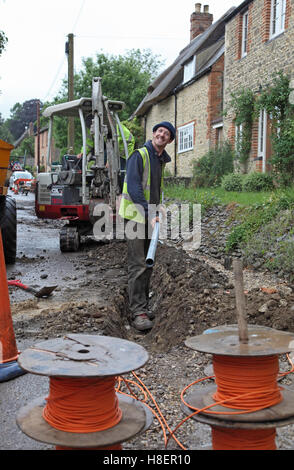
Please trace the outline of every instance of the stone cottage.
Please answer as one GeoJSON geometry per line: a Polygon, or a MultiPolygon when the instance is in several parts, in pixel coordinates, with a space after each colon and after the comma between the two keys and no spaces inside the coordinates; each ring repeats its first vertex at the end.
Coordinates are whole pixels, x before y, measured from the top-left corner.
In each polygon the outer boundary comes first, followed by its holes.
{"type": "MultiPolygon", "coordinates": [[[[224,120],[224,132],[234,145],[238,135],[242,130],[242,124],[236,128],[234,121],[234,116],[230,109],[229,104],[232,92],[236,93],[242,89],[250,89],[257,95],[267,88],[272,82],[274,73],[279,71],[294,76],[294,54],[293,50],[294,42],[294,0],[244,0],[226,19],[225,57],[224,107],[229,110],[224,120]]],[[[270,135],[271,131],[271,118],[263,109],[253,124],[251,140],[251,149],[248,170],[265,172],[270,169],[269,160],[272,151],[270,135]]]]}
{"type": "Polygon", "coordinates": [[[203,9],[201,4],[197,3],[191,16],[190,25],[190,43],[180,53],[174,63],[161,74],[150,86],[147,94],[133,115],[143,119],[147,139],[151,137],[153,125],[163,120],[168,120],[173,123],[177,131],[177,136],[173,144],[166,148],[173,161],[166,167],[172,175],[180,177],[188,177],[192,176],[193,161],[201,157],[211,148],[219,144],[223,139],[223,123],[222,119],[223,105],[225,36],[225,20],[236,8],[231,9],[217,21],[213,24],[213,15],[209,12],[209,8],[206,4],[203,9]]]}

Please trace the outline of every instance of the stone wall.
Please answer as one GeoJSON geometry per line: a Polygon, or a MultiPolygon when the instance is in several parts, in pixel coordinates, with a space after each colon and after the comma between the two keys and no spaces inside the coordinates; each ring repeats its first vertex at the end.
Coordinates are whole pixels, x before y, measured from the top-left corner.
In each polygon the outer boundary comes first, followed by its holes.
{"type": "MultiPolygon", "coordinates": [[[[173,96],[153,106],[150,110],[147,116],[146,125],[146,140],[152,139],[152,130],[154,126],[158,123],[162,121],[169,121],[174,125],[175,117],[175,106],[174,102],[175,98],[173,96]]],[[[174,175],[174,160],[175,150],[174,152],[175,145],[175,141],[168,145],[167,144],[166,150],[170,156],[173,161],[166,165],[166,169],[170,174],[174,175]]]]}
{"type": "Polygon", "coordinates": [[[189,86],[188,86],[179,92],[177,102],[177,128],[181,127],[193,122],[194,124],[194,148],[190,151],[178,153],[177,156],[177,176],[188,177],[192,175],[193,167],[193,161],[197,159],[208,151],[209,147],[209,143],[207,137],[207,122],[208,98],[208,75],[206,75],[201,78],[189,86]]]}

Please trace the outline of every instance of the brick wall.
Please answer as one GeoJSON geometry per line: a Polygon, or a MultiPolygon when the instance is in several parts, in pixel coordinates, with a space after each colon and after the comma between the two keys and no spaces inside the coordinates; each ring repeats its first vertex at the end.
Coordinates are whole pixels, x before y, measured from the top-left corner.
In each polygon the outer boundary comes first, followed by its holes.
{"type": "MultiPolygon", "coordinates": [[[[47,159],[48,139],[48,130],[45,130],[40,133],[40,167],[44,167],[44,171],[48,171],[47,159]]],[[[59,153],[60,152],[55,149],[54,139],[53,138],[50,157],[50,161],[53,162],[57,161],[59,158],[59,153]]],[[[35,135],[35,153],[34,164],[37,168],[38,164],[38,142],[37,135],[35,135]]]]}
{"type": "Polygon", "coordinates": [[[211,72],[208,79],[208,96],[207,119],[207,138],[209,142],[209,147],[215,147],[216,143],[216,131],[212,128],[212,124],[216,119],[221,118],[223,109],[223,91],[224,69],[224,55],[222,55],[220,59],[213,65],[211,72]]]}

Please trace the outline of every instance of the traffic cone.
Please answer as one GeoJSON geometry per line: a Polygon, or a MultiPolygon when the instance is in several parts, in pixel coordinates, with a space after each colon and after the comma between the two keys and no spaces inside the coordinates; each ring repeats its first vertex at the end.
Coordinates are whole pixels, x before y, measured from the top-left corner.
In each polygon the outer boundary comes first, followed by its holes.
{"type": "Polygon", "coordinates": [[[25,371],[18,366],[17,359],[19,354],[17,348],[13,326],[10,305],[8,285],[7,280],[6,269],[3,246],[1,230],[0,231],[0,382],[6,381],[16,377],[25,373],[25,371]]]}

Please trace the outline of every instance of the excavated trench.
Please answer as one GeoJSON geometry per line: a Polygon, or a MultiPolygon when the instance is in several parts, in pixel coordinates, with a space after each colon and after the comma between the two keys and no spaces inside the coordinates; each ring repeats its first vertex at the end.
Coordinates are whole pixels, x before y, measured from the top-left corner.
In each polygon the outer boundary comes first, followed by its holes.
{"type": "MultiPolygon", "coordinates": [[[[79,287],[75,286],[75,292],[81,293],[75,299],[70,289],[59,292],[58,300],[40,301],[36,299],[30,299],[12,306],[16,335],[21,338],[33,336],[37,340],[59,336],[69,333],[86,333],[101,334],[139,341],[158,352],[169,351],[173,346],[182,345],[187,337],[202,334],[206,329],[225,324],[236,323],[236,316],[234,286],[225,274],[216,270],[197,256],[192,258],[180,247],[159,245],[151,282],[150,307],[155,313],[155,324],[150,332],[140,333],[132,328],[128,309],[126,243],[112,242],[106,245],[99,245],[83,253],[83,263],[91,265],[87,279],[81,277],[79,287]],[[99,301],[96,293],[100,295],[99,301]]],[[[264,290],[257,286],[246,294],[248,322],[288,331],[294,331],[294,319],[293,315],[294,295],[291,288],[287,292],[264,290]]]]}

